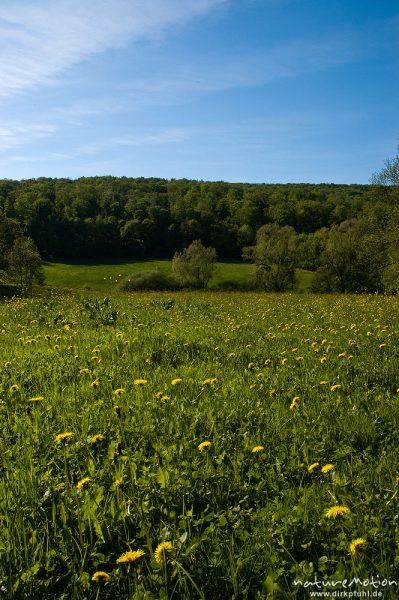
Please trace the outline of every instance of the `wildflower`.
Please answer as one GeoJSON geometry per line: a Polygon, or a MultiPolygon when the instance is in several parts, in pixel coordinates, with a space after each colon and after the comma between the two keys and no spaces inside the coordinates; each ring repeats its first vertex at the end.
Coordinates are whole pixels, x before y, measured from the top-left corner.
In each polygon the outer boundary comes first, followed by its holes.
{"type": "Polygon", "coordinates": [[[328,381],[324,380],[323,380],[318,383],[321,385],[328,385],[328,381]]]}
{"type": "Polygon", "coordinates": [[[123,388],[118,388],[113,391],[114,395],[120,396],[125,393],[125,389],[123,388]]]}
{"type": "Polygon", "coordinates": [[[236,353],[232,352],[228,354],[229,359],[230,358],[234,358],[236,357],[236,353]]]}
{"type": "Polygon", "coordinates": [[[90,383],[90,387],[94,388],[92,389],[96,389],[98,388],[100,384],[98,380],[95,380],[90,383]]]}
{"type": "Polygon", "coordinates": [[[264,378],[264,374],[262,373],[258,373],[256,376],[257,380],[259,380],[259,381],[263,379],[264,378]]]}
{"type": "Polygon", "coordinates": [[[175,386],[176,385],[178,385],[182,383],[182,379],[180,378],[176,378],[171,381],[171,384],[175,386]]]}
{"type": "Polygon", "coordinates": [[[145,385],[147,382],[147,380],[143,379],[138,379],[134,380],[134,385],[141,386],[145,385]]]}
{"type": "Polygon", "coordinates": [[[281,361],[281,364],[284,365],[286,364],[288,360],[287,358],[283,358],[281,361]]]}
{"type": "Polygon", "coordinates": [[[70,432],[63,432],[65,433],[61,433],[55,436],[54,441],[58,443],[59,442],[64,441],[74,436],[74,433],[70,432]]]}
{"type": "Polygon", "coordinates": [[[327,356],[326,358],[325,356],[321,358],[320,361],[321,364],[325,364],[327,360],[327,356]]]}
{"type": "Polygon", "coordinates": [[[163,396],[159,399],[162,401],[167,401],[171,399],[171,397],[167,395],[161,395],[163,396]]]}
{"type": "Polygon", "coordinates": [[[212,378],[208,378],[204,380],[203,379],[202,385],[206,386],[211,385],[217,382],[218,381],[216,377],[212,378]]]}
{"type": "Polygon", "coordinates": [[[110,579],[110,575],[107,573],[103,571],[98,571],[94,573],[91,579],[93,581],[97,583],[105,583],[109,581],[110,579]]]}
{"type": "Polygon", "coordinates": [[[251,390],[256,389],[256,384],[250,384],[249,389],[251,390]]]}
{"type": "Polygon", "coordinates": [[[18,391],[19,391],[19,386],[16,384],[12,384],[9,389],[10,393],[14,393],[18,391]]]}
{"type": "Polygon", "coordinates": [[[264,451],[265,448],[263,446],[259,445],[254,447],[253,447],[251,451],[253,453],[258,453],[264,451]]]}
{"type": "Polygon", "coordinates": [[[113,408],[113,409],[118,417],[120,417],[121,413],[121,407],[117,405],[116,404],[113,408]]]}
{"type": "Polygon", "coordinates": [[[43,396],[36,396],[38,397],[33,397],[28,400],[31,402],[39,402],[45,399],[44,398],[43,396]]]}
{"type": "Polygon", "coordinates": [[[336,505],[327,509],[325,513],[325,517],[330,519],[334,519],[338,517],[343,517],[348,516],[351,512],[349,508],[348,507],[336,505]]]}
{"type": "Polygon", "coordinates": [[[98,442],[103,440],[104,439],[104,435],[100,434],[96,434],[90,439],[90,443],[92,444],[96,444],[98,442]]]}
{"type": "Polygon", "coordinates": [[[366,543],[366,540],[362,538],[357,538],[353,540],[352,541],[349,546],[349,551],[352,557],[354,557],[362,548],[366,543]]]}
{"type": "Polygon", "coordinates": [[[331,386],[330,389],[331,392],[334,392],[341,389],[343,387],[339,384],[335,384],[331,386]]]}
{"type": "Polygon", "coordinates": [[[125,553],[120,556],[116,561],[117,564],[126,563],[130,563],[134,562],[143,556],[145,553],[143,550],[139,549],[140,550],[130,551],[125,553]]]}
{"type": "Polygon", "coordinates": [[[321,468],[321,472],[325,474],[330,472],[334,470],[335,469],[335,465],[331,464],[326,464],[321,468]]]}
{"type": "Polygon", "coordinates": [[[197,448],[198,448],[199,451],[202,452],[206,449],[210,447],[212,444],[212,442],[208,441],[204,441],[200,443],[197,448]]]}
{"type": "Polygon", "coordinates": [[[91,478],[89,477],[85,477],[78,481],[77,485],[76,483],[76,488],[79,489],[85,488],[91,480],[91,478]]]}
{"type": "Polygon", "coordinates": [[[311,473],[318,468],[319,468],[320,464],[319,462],[316,462],[309,465],[308,470],[309,473],[311,473]]]}
{"type": "Polygon", "coordinates": [[[297,396],[295,396],[292,400],[291,405],[290,403],[290,408],[291,410],[298,407],[298,405],[300,398],[297,396]]]}
{"type": "Polygon", "coordinates": [[[383,349],[383,348],[387,346],[385,345],[387,344],[383,343],[379,345],[379,349],[383,349]]]}
{"type": "Polygon", "coordinates": [[[82,375],[87,374],[89,373],[89,369],[87,368],[84,368],[80,369],[79,373],[82,375]]]}
{"type": "Polygon", "coordinates": [[[157,399],[161,399],[164,394],[164,392],[163,391],[160,391],[156,392],[155,396],[157,399]]]}
{"type": "Polygon", "coordinates": [[[254,367],[255,366],[253,362],[251,362],[249,363],[247,368],[250,370],[252,370],[254,367]]]}
{"type": "Polygon", "coordinates": [[[163,542],[161,542],[157,547],[154,553],[154,557],[156,562],[158,563],[162,563],[166,558],[166,554],[168,553],[172,553],[173,551],[173,546],[171,542],[167,541],[163,542]]]}
{"type": "Polygon", "coordinates": [[[11,362],[10,361],[6,361],[4,364],[5,369],[6,368],[9,368],[11,366],[11,362]]]}
{"type": "Polygon", "coordinates": [[[124,482],[120,479],[115,479],[114,483],[114,487],[117,488],[118,488],[122,487],[123,483],[124,482]]]}
{"type": "Polygon", "coordinates": [[[116,338],[122,338],[123,336],[123,332],[119,331],[116,333],[116,338]]]}

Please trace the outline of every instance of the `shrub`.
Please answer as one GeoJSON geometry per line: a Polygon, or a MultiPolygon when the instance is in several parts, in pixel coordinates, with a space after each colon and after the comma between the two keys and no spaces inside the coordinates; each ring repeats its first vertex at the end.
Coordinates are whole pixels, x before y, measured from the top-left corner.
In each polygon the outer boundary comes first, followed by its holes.
{"type": "Polygon", "coordinates": [[[157,291],[170,290],[175,290],[180,288],[179,284],[171,277],[160,271],[141,271],[133,274],[119,283],[118,290],[127,292],[141,290],[157,291]]]}

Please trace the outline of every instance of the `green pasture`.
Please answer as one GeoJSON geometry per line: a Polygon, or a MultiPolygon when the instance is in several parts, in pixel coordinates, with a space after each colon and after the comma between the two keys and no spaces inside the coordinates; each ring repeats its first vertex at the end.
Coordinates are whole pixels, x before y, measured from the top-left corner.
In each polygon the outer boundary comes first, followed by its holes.
{"type": "MultiPolygon", "coordinates": [[[[148,600],[304,599],[310,597],[305,582],[324,581],[326,590],[343,591],[343,580],[352,581],[350,592],[381,592],[384,600],[397,598],[398,549],[399,443],[399,301],[397,297],[200,292],[111,294],[106,302],[95,293],[50,291],[41,298],[4,300],[0,305],[0,597],[9,599],[148,600]]],[[[98,283],[110,267],[98,267],[98,283]]]]}
{"type": "MultiPolygon", "coordinates": [[[[171,260],[149,260],[132,262],[96,263],[66,263],[44,262],[44,269],[46,285],[50,287],[77,289],[90,289],[108,292],[115,290],[119,282],[125,278],[137,272],[147,270],[159,270],[167,274],[171,274],[171,260]]],[[[254,274],[254,265],[241,262],[218,262],[215,274],[210,283],[210,289],[229,281],[241,284],[245,284],[254,274]]],[[[310,271],[298,270],[297,275],[298,280],[297,287],[298,291],[305,291],[309,289],[313,275],[310,271]]]]}

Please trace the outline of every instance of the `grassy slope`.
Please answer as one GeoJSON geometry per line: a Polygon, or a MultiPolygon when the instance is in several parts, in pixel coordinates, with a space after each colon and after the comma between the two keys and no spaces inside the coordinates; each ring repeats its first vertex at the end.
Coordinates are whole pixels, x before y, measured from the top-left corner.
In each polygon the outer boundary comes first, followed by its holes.
{"type": "MultiPolygon", "coordinates": [[[[108,264],[82,263],[83,264],[45,263],[44,268],[47,285],[53,287],[64,287],[81,289],[85,287],[106,292],[114,290],[118,282],[124,278],[136,272],[146,270],[159,270],[169,274],[171,270],[171,260],[149,260],[134,262],[116,262],[108,264]]],[[[225,281],[235,281],[243,284],[250,278],[254,271],[254,266],[246,263],[223,262],[218,264],[218,269],[210,284],[211,288],[225,281]]],[[[312,273],[306,271],[298,270],[298,290],[303,291],[309,289],[312,277],[312,273]]]]}

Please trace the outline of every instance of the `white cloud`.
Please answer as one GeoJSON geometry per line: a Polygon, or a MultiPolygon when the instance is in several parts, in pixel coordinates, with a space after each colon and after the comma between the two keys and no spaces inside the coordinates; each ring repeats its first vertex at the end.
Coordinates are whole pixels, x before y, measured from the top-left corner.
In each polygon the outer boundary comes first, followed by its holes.
{"type": "Polygon", "coordinates": [[[56,130],[56,127],[48,123],[24,123],[9,123],[7,127],[0,127],[0,151],[9,150],[21,145],[28,144],[38,139],[48,137],[54,134],[56,130]]]}
{"type": "Polygon", "coordinates": [[[112,48],[122,46],[129,41],[154,35],[168,27],[184,22],[225,4],[230,0],[84,0],[18,0],[5,0],[0,6],[0,37],[1,41],[0,56],[0,96],[8,96],[52,81],[66,70],[96,53],[112,48]]]}

